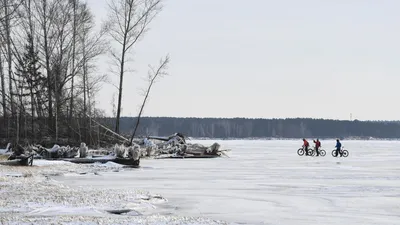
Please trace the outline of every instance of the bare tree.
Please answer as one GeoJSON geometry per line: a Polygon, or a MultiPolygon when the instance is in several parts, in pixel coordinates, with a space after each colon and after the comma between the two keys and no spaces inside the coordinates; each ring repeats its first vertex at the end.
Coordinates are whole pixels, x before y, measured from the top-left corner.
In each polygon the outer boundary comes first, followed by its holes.
{"type": "Polygon", "coordinates": [[[126,71],[125,64],[127,60],[127,56],[132,48],[145,33],[149,24],[162,9],[161,0],[111,0],[109,7],[109,33],[112,39],[117,42],[120,48],[120,52],[118,55],[115,50],[111,50],[111,54],[114,59],[118,69],[119,79],[119,88],[117,114],[115,132],[119,134],[120,126],[120,121],[121,107],[123,88],[123,79],[126,71]]]}
{"type": "Polygon", "coordinates": [[[77,20],[77,2],[76,0],[72,0],[73,10],[73,23],[72,45],[72,63],[71,67],[72,72],[71,85],[70,106],[69,121],[71,124],[73,114],[74,100],[74,86],[75,68],[75,64],[76,48],[76,44],[77,20]]]}
{"type": "MultiPolygon", "coordinates": [[[[4,29],[0,29],[1,36],[0,37],[0,74],[2,101],[3,120],[3,129],[7,127],[7,115],[6,100],[7,102],[6,96],[6,92],[5,87],[6,83],[5,76],[3,68],[4,67],[3,60],[2,50],[4,47],[4,35],[2,31],[4,29]]],[[[2,5],[0,13],[1,11],[2,15],[4,11],[4,2],[1,2],[2,5]]],[[[2,25],[3,20],[6,16],[0,20],[0,21],[2,25]]]]}
{"type": "MultiPolygon", "coordinates": [[[[10,105],[12,118],[16,118],[15,115],[14,95],[13,90],[12,79],[13,81],[12,60],[11,37],[11,22],[12,14],[9,12],[13,11],[9,9],[11,9],[11,5],[9,1],[10,0],[3,0],[4,10],[5,16],[3,21],[1,21],[5,24],[3,26],[5,31],[5,35],[6,49],[7,55],[6,59],[8,68],[9,90],[10,96],[10,105]]],[[[10,130],[10,125],[12,124],[8,123],[8,130],[10,130]]]]}
{"type": "Polygon", "coordinates": [[[60,2],[57,6],[56,10],[59,15],[54,19],[55,25],[57,32],[57,44],[55,49],[56,54],[53,63],[54,86],[55,106],[55,123],[56,139],[57,141],[59,130],[59,120],[60,116],[67,115],[64,112],[64,108],[67,104],[67,94],[65,88],[68,82],[74,78],[74,73],[69,73],[69,64],[71,60],[74,56],[71,53],[72,37],[73,29],[71,29],[71,25],[73,16],[73,9],[71,5],[67,2],[60,2]]]}
{"type": "MultiPolygon", "coordinates": [[[[107,32],[106,27],[102,27],[99,33],[93,32],[95,23],[94,25],[93,16],[89,12],[85,3],[80,6],[81,11],[80,12],[81,16],[79,22],[81,24],[79,28],[79,39],[81,43],[81,58],[77,66],[82,68],[82,80],[84,100],[84,114],[88,113],[87,112],[87,104],[90,87],[89,83],[91,70],[91,69],[95,68],[93,64],[98,57],[108,51],[108,44],[104,38],[107,32]]],[[[93,79],[99,82],[104,81],[104,76],[98,76],[96,77],[101,78],[97,80],[94,76],[93,79]]]]}
{"type": "Polygon", "coordinates": [[[136,122],[130,141],[131,144],[132,142],[138,128],[140,121],[141,116],[148,98],[152,87],[153,87],[153,85],[157,80],[157,79],[162,77],[166,75],[167,74],[166,70],[168,66],[170,59],[168,55],[163,59],[161,60],[160,64],[157,69],[154,69],[154,67],[150,66],[150,70],[148,73],[148,86],[144,93],[144,97],[136,122]]]}
{"type": "Polygon", "coordinates": [[[56,41],[50,38],[56,36],[54,27],[54,19],[56,15],[56,10],[55,12],[56,4],[54,1],[42,0],[38,0],[34,1],[35,5],[35,9],[37,12],[36,19],[39,24],[41,28],[41,32],[39,33],[40,39],[40,50],[44,57],[44,62],[43,62],[46,72],[47,96],[48,126],[51,130],[55,130],[53,120],[53,78],[51,62],[56,41]]]}
{"type": "Polygon", "coordinates": [[[6,101],[6,97],[5,82],[3,68],[3,61],[2,56],[0,51],[0,74],[1,88],[2,100],[3,118],[4,119],[3,124],[3,129],[8,126],[7,125],[6,123],[7,121],[7,114],[6,101]]]}
{"type": "Polygon", "coordinates": [[[0,23],[3,23],[5,20],[10,19],[10,18],[15,16],[17,11],[19,8],[26,0],[21,0],[15,1],[17,0],[9,1],[10,0],[0,2],[0,10],[2,11],[6,11],[3,16],[0,16],[0,23]],[[8,9],[10,6],[11,8],[11,10],[8,9]],[[6,9],[7,7],[7,10],[6,9]]]}
{"type": "Polygon", "coordinates": [[[3,129],[7,126],[7,137],[11,137],[11,129],[16,128],[18,134],[19,127],[17,113],[17,108],[20,107],[19,102],[16,102],[14,97],[19,95],[19,90],[17,90],[17,84],[14,78],[13,66],[16,60],[13,56],[19,53],[15,51],[15,45],[13,39],[13,33],[15,30],[16,25],[21,18],[18,12],[19,8],[24,1],[22,0],[1,0],[0,3],[0,58],[1,62],[0,69],[2,96],[2,104],[4,125],[3,129]],[[8,94],[5,85],[6,73],[8,76],[8,94]],[[12,126],[17,122],[16,127],[12,126]]]}
{"type": "MultiPolygon", "coordinates": [[[[76,69],[80,69],[82,77],[81,84],[76,87],[82,89],[77,92],[83,94],[83,130],[83,137],[86,142],[87,138],[87,134],[92,132],[90,126],[88,127],[87,121],[88,113],[91,117],[91,106],[92,96],[98,91],[97,86],[105,80],[105,75],[99,76],[91,72],[95,69],[94,63],[98,57],[108,51],[108,44],[105,39],[106,31],[106,27],[101,28],[100,32],[94,32],[95,25],[93,17],[86,4],[80,4],[77,10],[78,18],[77,22],[80,26],[77,26],[78,32],[77,37],[79,41],[80,45],[79,51],[76,52],[80,57],[76,64],[76,69]]],[[[91,121],[89,119],[89,126],[91,121]]]]}

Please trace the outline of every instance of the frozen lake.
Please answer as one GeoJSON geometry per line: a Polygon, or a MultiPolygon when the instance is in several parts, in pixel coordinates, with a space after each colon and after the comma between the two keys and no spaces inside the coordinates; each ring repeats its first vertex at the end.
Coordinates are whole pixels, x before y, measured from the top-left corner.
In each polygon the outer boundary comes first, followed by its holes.
{"type": "MultiPolygon", "coordinates": [[[[341,141],[350,154],[348,158],[333,158],[330,153],[335,144],[334,140],[322,140],[322,148],[327,151],[326,157],[312,157],[298,156],[296,151],[302,144],[301,140],[291,141],[218,141],[224,149],[230,148],[229,158],[207,159],[175,159],[141,160],[141,169],[117,172],[105,171],[98,175],[70,176],[58,176],[53,178],[65,185],[75,187],[89,187],[97,189],[110,188],[122,190],[139,189],[163,196],[169,201],[159,207],[159,213],[189,216],[197,216],[227,221],[233,223],[258,224],[342,224],[362,225],[371,224],[400,224],[400,141],[341,141]]],[[[215,141],[205,140],[195,142],[210,145],[215,141]]]]}

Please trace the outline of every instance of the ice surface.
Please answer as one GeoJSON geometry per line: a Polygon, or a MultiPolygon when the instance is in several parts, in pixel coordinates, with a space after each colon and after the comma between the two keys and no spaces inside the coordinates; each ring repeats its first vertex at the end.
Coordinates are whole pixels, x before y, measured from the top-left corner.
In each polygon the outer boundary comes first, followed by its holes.
{"type": "MultiPolygon", "coordinates": [[[[301,140],[281,141],[232,140],[228,141],[218,141],[223,149],[233,149],[228,153],[231,158],[199,159],[141,159],[141,169],[125,169],[112,164],[106,165],[78,165],[70,163],[46,164],[38,160],[34,161],[36,167],[18,169],[0,166],[0,195],[3,199],[0,203],[0,218],[7,221],[14,221],[38,224],[43,221],[66,224],[207,224],[235,223],[258,224],[363,224],[400,224],[400,141],[341,141],[350,154],[348,158],[333,158],[330,153],[336,143],[332,140],[321,142],[327,153],[326,157],[314,157],[298,156],[296,151],[302,144],[301,140]],[[116,215],[105,212],[109,209],[133,209],[132,214],[116,215]],[[18,174],[23,176],[18,177],[6,176],[6,174],[18,174]],[[70,215],[79,210],[79,215],[70,215]],[[10,198],[15,195],[20,196],[15,199],[10,198]]],[[[208,146],[216,140],[194,141],[208,146]]]]}

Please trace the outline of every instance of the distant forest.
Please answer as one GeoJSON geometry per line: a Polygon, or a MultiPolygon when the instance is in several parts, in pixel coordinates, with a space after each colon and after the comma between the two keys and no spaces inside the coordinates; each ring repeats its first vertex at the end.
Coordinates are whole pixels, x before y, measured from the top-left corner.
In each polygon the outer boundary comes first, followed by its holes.
{"type": "MultiPolygon", "coordinates": [[[[230,119],[220,118],[182,118],[160,117],[142,117],[140,123],[137,134],[138,136],[157,135],[169,135],[176,132],[180,132],[190,137],[203,138],[266,138],[270,137],[275,138],[369,138],[400,138],[400,122],[396,121],[348,121],[300,118],[290,119],[256,119],[234,118],[230,119]]],[[[121,133],[126,135],[131,134],[137,118],[127,117],[121,117],[121,133]]],[[[113,127],[115,123],[115,119],[111,118],[102,118],[97,120],[109,127],[113,127]]]]}

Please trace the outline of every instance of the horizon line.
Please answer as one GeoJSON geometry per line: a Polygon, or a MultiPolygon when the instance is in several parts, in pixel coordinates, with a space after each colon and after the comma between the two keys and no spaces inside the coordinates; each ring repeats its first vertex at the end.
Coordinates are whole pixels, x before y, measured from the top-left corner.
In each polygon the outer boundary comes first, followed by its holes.
{"type": "MultiPolygon", "coordinates": [[[[293,120],[297,119],[308,120],[320,120],[335,121],[362,122],[400,122],[400,120],[367,120],[351,119],[353,120],[347,119],[342,119],[322,118],[302,117],[297,117],[277,118],[272,118],[252,117],[196,117],[176,116],[141,116],[141,118],[163,118],[184,119],[234,119],[238,119],[259,120],[293,120]]],[[[122,116],[119,118],[137,118],[137,116],[122,116]]],[[[115,119],[117,118],[113,117],[106,116],[101,118],[108,118],[115,119]]]]}

